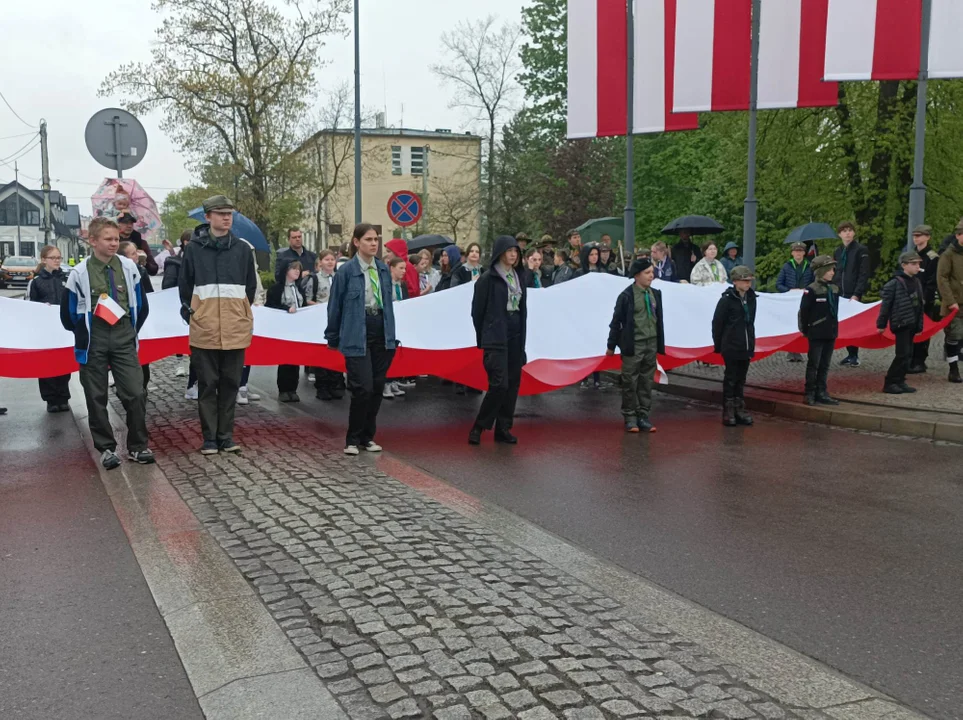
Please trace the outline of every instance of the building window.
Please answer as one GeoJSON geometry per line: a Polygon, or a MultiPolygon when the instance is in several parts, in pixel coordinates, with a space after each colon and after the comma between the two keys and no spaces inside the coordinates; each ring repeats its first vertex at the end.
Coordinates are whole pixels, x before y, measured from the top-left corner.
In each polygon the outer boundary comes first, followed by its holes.
{"type": "Polygon", "coordinates": [[[15,243],[12,241],[0,241],[0,258],[11,257],[15,256],[16,252],[15,243]]]}
{"type": "Polygon", "coordinates": [[[34,241],[23,241],[23,239],[20,243],[20,250],[19,255],[26,257],[35,257],[36,253],[36,246],[34,241]]]}
{"type": "Polygon", "coordinates": [[[424,174],[425,160],[425,147],[410,147],[411,161],[411,175],[420,176],[424,174]]]}
{"type": "Polygon", "coordinates": [[[392,175],[402,175],[402,150],[401,146],[392,146],[392,175]]]}
{"type": "Polygon", "coordinates": [[[40,212],[37,210],[29,209],[22,213],[26,222],[22,223],[26,226],[40,226],[40,212]]]}

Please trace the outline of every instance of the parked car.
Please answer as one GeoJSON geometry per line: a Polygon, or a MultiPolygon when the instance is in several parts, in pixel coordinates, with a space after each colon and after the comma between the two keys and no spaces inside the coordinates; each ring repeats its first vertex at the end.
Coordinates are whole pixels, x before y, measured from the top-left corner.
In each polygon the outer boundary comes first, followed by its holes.
{"type": "Polygon", "coordinates": [[[5,287],[15,285],[27,286],[34,277],[39,261],[34,258],[22,256],[14,256],[5,258],[0,266],[0,287],[5,287]]]}

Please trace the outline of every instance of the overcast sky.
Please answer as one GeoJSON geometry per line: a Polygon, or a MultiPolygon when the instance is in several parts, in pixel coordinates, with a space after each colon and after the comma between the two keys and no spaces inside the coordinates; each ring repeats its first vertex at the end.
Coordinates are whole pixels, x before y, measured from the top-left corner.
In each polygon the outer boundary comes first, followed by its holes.
{"type": "MultiPolygon", "coordinates": [[[[84,215],[90,213],[90,195],[111,172],[94,161],[86,151],[83,134],[88,118],[101,108],[119,105],[118,98],[97,98],[98,86],[112,68],[129,61],[148,61],[155,30],[161,17],[151,10],[150,0],[45,0],[41,2],[3,2],[0,91],[16,112],[33,127],[43,118],[47,119],[52,187],[66,194],[69,202],[79,204],[84,215]]],[[[519,0],[484,0],[478,4],[447,0],[361,0],[362,77],[362,107],[387,111],[388,125],[415,128],[466,130],[469,120],[461,110],[448,108],[450,95],[428,68],[440,59],[440,35],[463,19],[474,19],[490,13],[518,23],[522,4],[519,0]]],[[[183,159],[159,129],[159,114],[141,118],[147,130],[149,146],[144,161],[124,175],[138,180],[160,204],[168,192],[193,182],[183,159]]],[[[322,51],[323,58],[330,61],[317,75],[322,90],[353,79],[353,45],[350,37],[332,39],[322,51]]],[[[0,101],[0,160],[10,160],[30,137],[10,137],[31,131],[0,101]]],[[[18,160],[24,186],[40,188],[41,163],[39,147],[18,160]]],[[[0,163],[0,182],[13,181],[13,168],[0,163]]]]}

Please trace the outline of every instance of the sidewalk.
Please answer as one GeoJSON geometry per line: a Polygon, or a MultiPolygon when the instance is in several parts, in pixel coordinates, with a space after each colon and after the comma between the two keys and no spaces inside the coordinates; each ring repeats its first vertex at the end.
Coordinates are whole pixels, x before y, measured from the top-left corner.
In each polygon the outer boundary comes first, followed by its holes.
{"type": "MultiPolygon", "coordinates": [[[[237,696],[220,706],[210,700],[216,687],[227,693],[240,682],[298,674],[299,682],[286,684],[285,699],[302,713],[275,713],[275,717],[484,719],[579,720],[632,717],[804,718],[808,720],[921,717],[813,661],[588,554],[498,508],[484,504],[389,456],[348,458],[341,453],[341,438],[323,434],[316,420],[268,400],[239,409],[236,439],[244,449],[243,455],[203,458],[196,452],[199,435],[195,404],[183,401],[183,379],[171,378],[172,362],[154,364],[150,414],[152,441],[159,463],[148,480],[152,494],[165,495],[165,513],[179,514],[181,505],[163,489],[172,486],[203,527],[197,542],[209,534],[223,550],[199,552],[187,574],[182,561],[163,562],[163,547],[156,547],[145,573],[156,597],[175,576],[183,589],[179,613],[166,611],[176,598],[158,601],[209,720],[256,716],[235,711],[245,699],[237,696]],[[208,650],[199,639],[211,637],[203,622],[211,617],[223,627],[212,636],[247,657],[260,656],[263,637],[284,661],[278,669],[253,668],[230,683],[224,661],[234,650],[208,650]],[[215,563],[228,589],[204,603],[194,590],[206,584],[205,561],[215,563]],[[191,608],[223,604],[244,601],[243,622],[222,611],[194,612],[186,624],[180,617],[191,608]],[[225,554],[245,581],[241,588],[222,567],[225,554]],[[298,657],[290,658],[275,641],[281,630],[298,657]],[[309,713],[333,696],[341,710],[309,713]],[[221,671],[217,681],[210,680],[210,665],[221,671]],[[262,628],[254,637],[247,626],[262,628]],[[311,668],[311,683],[302,668],[311,668]]],[[[251,701],[266,685],[247,685],[251,701]]]]}
{"type": "MultiPolygon", "coordinates": [[[[948,384],[946,364],[942,357],[942,334],[931,341],[931,353],[926,374],[907,376],[908,383],[919,391],[913,394],[888,395],[881,392],[883,379],[895,353],[893,349],[861,351],[859,368],[840,367],[839,362],[846,354],[845,350],[836,350],[828,382],[830,394],[844,402],[838,407],[806,406],[803,401],[806,363],[789,363],[786,353],[778,353],[751,365],[746,390],[747,405],[751,410],[793,419],[867,431],[888,433],[931,440],[963,443],[963,385],[948,384]]],[[[721,404],[722,367],[692,363],[669,373],[669,386],[657,386],[662,392],[721,404]]]]}
{"type": "Polygon", "coordinates": [[[203,717],[173,644],[84,445],[72,415],[47,415],[35,382],[0,380],[0,400],[10,413],[0,419],[0,667],[0,718],[21,720],[138,719],[149,720],[199,720],[203,717]]]}

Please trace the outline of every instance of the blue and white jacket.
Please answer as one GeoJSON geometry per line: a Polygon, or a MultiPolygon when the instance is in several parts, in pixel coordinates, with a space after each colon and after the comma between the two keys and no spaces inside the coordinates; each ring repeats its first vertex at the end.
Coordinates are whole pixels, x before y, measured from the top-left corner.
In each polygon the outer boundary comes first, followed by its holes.
{"type": "MultiPolygon", "coordinates": [[[[86,365],[91,341],[90,329],[96,304],[92,301],[87,259],[73,269],[68,278],[61,304],[61,320],[65,329],[74,333],[75,339],[74,351],[77,362],[81,365],[86,365]]],[[[138,266],[127,258],[119,256],[127,288],[129,311],[128,315],[136,333],[140,330],[147,318],[149,311],[147,298],[141,286],[141,276],[138,266]]]]}

